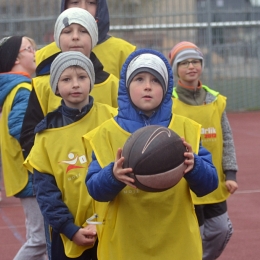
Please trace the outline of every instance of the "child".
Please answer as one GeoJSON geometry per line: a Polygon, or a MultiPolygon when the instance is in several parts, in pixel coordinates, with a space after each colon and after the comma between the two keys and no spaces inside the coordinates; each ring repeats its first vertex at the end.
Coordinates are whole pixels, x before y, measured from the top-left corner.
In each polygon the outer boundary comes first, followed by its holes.
{"type": "Polygon", "coordinates": [[[226,104],[226,98],[217,92],[202,84],[200,77],[203,71],[204,65],[204,61],[202,53],[196,45],[190,42],[181,42],[172,48],[170,55],[170,60],[174,73],[179,79],[177,84],[173,91],[173,112],[190,118],[202,124],[202,128],[201,135],[202,145],[212,153],[213,161],[218,171],[219,183],[218,189],[206,196],[199,198],[193,194],[194,203],[196,204],[196,211],[201,228],[203,244],[203,260],[210,260],[218,258],[223,251],[231,236],[233,231],[232,226],[227,211],[227,199],[229,195],[234,193],[238,187],[236,180],[237,165],[234,144],[231,130],[225,110],[226,104]]]}
{"type": "MultiPolygon", "coordinates": [[[[102,66],[92,51],[92,48],[97,44],[98,38],[98,31],[96,22],[92,15],[84,9],[78,8],[70,8],[61,13],[57,19],[54,30],[54,36],[57,46],[60,47],[62,52],[70,51],[72,50],[81,52],[91,59],[94,66],[95,74],[95,84],[91,94],[94,98],[96,102],[104,103],[117,108],[118,79],[113,75],[103,71],[102,66]]],[[[35,127],[44,117],[47,113],[52,111],[60,105],[61,98],[52,92],[49,82],[50,77],[49,72],[43,76],[38,76],[33,79],[33,89],[30,98],[30,102],[26,112],[21,135],[21,144],[26,153],[29,153],[34,142],[34,131],[35,127]]],[[[60,52],[54,56],[50,56],[51,60],[61,53],[60,52]]]]}
{"type": "Polygon", "coordinates": [[[100,239],[98,249],[98,260],[105,260],[138,259],[147,260],[160,259],[169,260],[173,259],[180,260],[186,259],[197,260],[202,258],[202,249],[199,229],[189,189],[190,188],[199,196],[203,196],[214,190],[218,183],[216,171],[211,161],[211,154],[199,145],[199,139],[200,125],[190,119],[172,114],[172,104],[171,97],[173,82],[173,77],[171,68],[165,57],[159,52],[146,49],[141,49],[131,54],[124,64],[121,75],[118,100],[119,106],[118,116],[106,122],[90,133],[84,136],[87,151],[94,151],[93,160],[89,167],[86,182],[90,195],[98,202],[94,203],[95,211],[98,215],[97,220],[105,224],[98,227],[98,235],[100,239]],[[184,145],[189,149],[185,153],[187,167],[184,178],[175,186],[167,191],[156,193],[145,192],[135,188],[133,180],[126,175],[132,172],[131,168],[122,169],[124,159],[121,155],[123,146],[128,137],[139,128],[155,124],[170,128],[185,138],[184,145]]]}
{"type": "MultiPolygon", "coordinates": [[[[54,35],[56,45],[60,47],[63,53],[64,52],[73,50],[82,52],[85,55],[90,58],[94,66],[95,74],[95,84],[91,94],[96,99],[94,101],[108,104],[117,107],[118,80],[115,76],[104,71],[102,65],[91,50],[97,44],[98,38],[98,31],[96,22],[92,15],[84,9],[78,8],[70,8],[59,15],[55,24],[54,35]]],[[[28,155],[34,143],[34,130],[36,126],[44,117],[49,112],[53,111],[60,105],[61,99],[59,95],[52,91],[49,81],[50,77],[48,69],[44,74],[33,79],[32,84],[33,88],[30,96],[30,100],[24,119],[20,142],[25,154],[28,155]]],[[[61,53],[54,50],[55,55],[51,55],[53,52],[45,54],[48,55],[47,61],[52,62],[55,57],[61,53]]],[[[49,247],[48,234],[46,234],[47,242],[47,249],[49,247]]]]}
{"type": "Polygon", "coordinates": [[[0,39],[0,105],[2,112],[0,122],[0,146],[2,165],[2,170],[6,194],[7,197],[15,196],[20,199],[25,213],[26,233],[26,241],[15,256],[14,260],[23,259],[30,259],[41,260],[45,259],[46,248],[44,230],[43,219],[32,188],[33,176],[23,167],[24,155],[21,147],[19,143],[23,118],[26,110],[31,89],[31,76],[34,74],[36,66],[35,61],[35,50],[36,46],[33,40],[25,36],[11,36],[0,39]]]}
{"type": "Polygon", "coordinates": [[[84,183],[86,175],[86,167],[87,163],[82,140],[82,135],[96,127],[117,113],[117,110],[107,105],[95,102],[93,97],[88,94],[93,88],[95,79],[94,68],[91,60],[79,52],[72,51],[61,53],[53,62],[51,68],[50,82],[53,92],[57,92],[62,98],[61,106],[56,110],[47,114],[43,121],[36,128],[36,138],[35,143],[26,161],[27,168],[34,167],[36,197],[45,220],[49,223],[52,228],[51,241],[51,259],[96,259],[96,249],[94,246],[96,238],[95,226],[86,226],[85,222],[88,217],[92,215],[91,198],[88,193],[84,183]]]}
{"type": "MultiPolygon", "coordinates": [[[[109,30],[110,21],[109,20],[109,12],[106,0],[97,0],[91,1],[81,0],[77,1],[71,0],[61,0],[61,12],[69,8],[76,7],[82,8],[90,12],[95,19],[97,23],[98,29],[98,41],[96,47],[93,46],[93,51],[101,62],[104,67],[104,71],[112,74],[119,78],[122,66],[129,54],[133,52],[137,47],[124,40],[110,35],[108,34],[109,30]]],[[[47,66],[48,68],[49,60],[46,56],[46,53],[48,57],[50,54],[54,55],[61,51],[54,42],[36,52],[37,75],[41,75],[44,71],[47,66]]]]}

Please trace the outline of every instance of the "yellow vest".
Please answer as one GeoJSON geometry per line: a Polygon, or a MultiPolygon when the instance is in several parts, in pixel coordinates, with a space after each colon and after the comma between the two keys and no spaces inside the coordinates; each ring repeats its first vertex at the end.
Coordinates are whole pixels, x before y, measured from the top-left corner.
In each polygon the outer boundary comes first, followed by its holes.
{"type": "Polygon", "coordinates": [[[27,88],[30,92],[32,88],[30,83],[21,83],[14,88],[7,97],[2,108],[2,115],[0,119],[0,134],[1,132],[0,141],[1,147],[2,165],[2,169],[5,188],[7,198],[8,197],[13,196],[18,193],[24,189],[28,182],[28,172],[23,166],[24,157],[22,152],[22,148],[17,140],[9,134],[8,121],[8,117],[11,111],[14,99],[18,90],[22,88],[27,88]]]}
{"type": "MultiPolygon", "coordinates": [[[[56,109],[61,105],[61,97],[55,95],[51,88],[49,81],[51,75],[46,75],[42,76],[38,76],[32,79],[32,85],[34,89],[41,107],[44,116],[56,109]]],[[[107,80],[99,84],[95,84],[93,89],[91,90],[90,95],[94,98],[94,102],[97,102],[109,105],[113,107],[117,108],[118,82],[119,80],[113,75],[111,73],[107,80]]]]}
{"type": "MultiPolygon", "coordinates": [[[[98,255],[98,260],[131,260],[135,259],[148,260],[156,260],[160,259],[167,260],[182,260],[186,259],[193,260],[202,260],[202,246],[198,224],[188,185],[184,177],[177,185],[167,191],[155,193],[146,192],[126,186],[115,198],[114,200],[107,203],[94,201],[94,210],[98,215],[98,221],[104,221],[104,224],[97,226],[99,240],[98,255]]],[[[90,151],[94,151],[100,166],[104,167],[115,160],[118,148],[122,147],[130,134],[124,130],[112,119],[107,121],[95,130],[83,136],[86,149],[90,151]]],[[[177,132],[180,136],[184,136],[196,152],[198,153],[200,132],[200,125],[193,121],[181,116],[173,115],[169,128],[177,132]]],[[[87,152],[88,156],[91,152],[87,152]]]]}
{"type": "Polygon", "coordinates": [[[100,44],[96,45],[92,50],[96,55],[103,65],[104,67],[104,71],[106,71],[114,75],[118,78],[120,78],[120,73],[123,65],[128,56],[134,51],[136,50],[136,46],[135,46],[124,40],[119,38],[111,37],[110,38],[100,44]]]}
{"type": "MultiPolygon", "coordinates": [[[[136,46],[133,45],[126,41],[122,39],[110,36],[110,38],[100,44],[96,45],[92,50],[95,54],[104,67],[104,71],[108,72],[108,73],[112,74],[119,79],[121,70],[124,63],[127,58],[132,52],[136,50],[136,46]]],[[[55,42],[52,43],[42,48],[36,52],[36,64],[37,66],[43,61],[47,59],[51,56],[61,51],[57,46],[55,42]]]]}
{"type": "MultiPolygon", "coordinates": [[[[85,226],[86,219],[92,216],[93,213],[91,203],[92,200],[88,193],[85,183],[88,162],[87,161],[83,144],[82,139],[83,134],[93,129],[116,114],[118,110],[103,104],[94,104],[92,108],[87,115],[80,120],[72,124],[58,128],[51,128],[37,134],[35,139],[35,143],[30,153],[25,162],[26,167],[29,169],[33,168],[44,174],[50,174],[54,176],[58,187],[62,194],[62,200],[67,206],[69,210],[74,217],[74,224],[80,226],[85,226]]],[[[61,234],[61,236],[65,250],[65,254],[72,259],[79,256],[87,249],[91,246],[78,246],[68,239],[65,235],[61,234]]]]}
{"type": "Polygon", "coordinates": [[[193,193],[193,198],[194,204],[208,204],[222,202],[228,198],[229,194],[225,185],[225,176],[223,172],[222,164],[223,146],[223,136],[221,124],[221,118],[226,106],[226,96],[218,95],[215,101],[211,103],[203,105],[198,106],[194,106],[188,105],[176,98],[173,98],[173,113],[185,116],[194,120],[202,125],[201,134],[201,138],[202,146],[212,153],[212,157],[213,163],[217,170],[218,174],[219,181],[219,185],[217,189],[209,194],[205,196],[199,198],[193,193]]]}
{"type": "Polygon", "coordinates": [[[62,52],[61,51],[57,46],[55,42],[53,42],[36,51],[35,56],[36,62],[36,66],[38,67],[40,63],[44,61],[54,55],[60,53],[58,52],[62,52]]]}
{"type": "MultiPolygon", "coordinates": [[[[55,95],[51,88],[50,83],[50,75],[45,75],[41,76],[38,76],[32,79],[32,85],[35,91],[42,110],[45,117],[48,112],[52,112],[54,110],[60,105],[61,99],[60,97],[55,95]]],[[[94,84],[94,88],[91,90],[90,95],[94,97],[95,102],[106,104],[116,108],[118,107],[117,100],[118,93],[119,79],[110,73],[108,78],[103,82],[98,84],[94,84]]],[[[43,61],[56,54],[60,52],[60,49],[57,47],[55,41],[41,49],[36,52],[36,62],[37,66],[43,61]]]]}

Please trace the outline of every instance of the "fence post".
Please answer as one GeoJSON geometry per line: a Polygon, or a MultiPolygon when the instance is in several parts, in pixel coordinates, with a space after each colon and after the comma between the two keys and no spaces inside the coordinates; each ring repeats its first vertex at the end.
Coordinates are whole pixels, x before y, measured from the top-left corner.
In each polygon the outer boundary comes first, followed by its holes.
{"type": "Polygon", "coordinates": [[[211,20],[212,15],[211,10],[211,0],[207,0],[207,18],[208,22],[207,31],[207,36],[208,54],[208,61],[207,59],[208,65],[207,63],[209,70],[208,69],[209,74],[209,81],[208,85],[211,87],[213,87],[213,76],[212,59],[212,31],[211,20]]]}

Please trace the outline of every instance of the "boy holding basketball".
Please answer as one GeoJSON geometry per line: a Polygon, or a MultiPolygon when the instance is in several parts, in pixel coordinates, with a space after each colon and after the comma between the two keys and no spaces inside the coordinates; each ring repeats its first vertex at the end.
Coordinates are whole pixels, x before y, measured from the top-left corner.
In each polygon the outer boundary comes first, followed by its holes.
{"type": "Polygon", "coordinates": [[[27,166],[33,168],[35,184],[36,197],[45,220],[48,222],[52,229],[51,236],[51,259],[57,259],[61,260],[72,259],[77,259],[92,260],[96,259],[96,250],[95,246],[96,234],[96,230],[95,226],[91,225],[86,226],[85,220],[92,215],[91,197],[89,195],[84,183],[87,165],[84,147],[82,141],[82,135],[98,126],[106,120],[112,117],[117,113],[117,109],[101,103],[94,102],[94,99],[89,94],[93,88],[95,80],[94,68],[90,59],[80,52],[76,51],[71,51],[62,53],[56,57],[51,66],[50,81],[53,93],[57,93],[62,97],[61,106],[52,112],[48,113],[42,122],[35,128],[36,136],[35,143],[27,159],[27,166]]]}
{"type": "Polygon", "coordinates": [[[203,196],[216,189],[218,182],[215,168],[211,161],[211,154],[199,145],[200,125],[190,119],[172,114],[172,104],[171,97],[173,82],[172,70],[166,58],[159,52],[146,49],[141,49],[131,54],[126,61],[122,69],[118,96],[119,112],[115,118],[107,121],[95,130],[85,135],[84,139],[88,157],[92,154],[93,160],[89,167],[86,182],[90,195],[95,199],[94,210],[97,214],[97,222],[104,222],[104,225],[98,225],[97,230],[100,237],[100,243],[98,247],[98,260],[105,260],[138,259],[147,260],[160,259],[171,260],[173,256],[178,260],[188,259],[197,260],[202,258],[202,249],[199,229],[189,189],[191,188],[198,196],[203,196]],[[135,188],[134,180],[127,175],[132,172],[131,168],[123,168],[122,148],[125,142],[132,133],[147,125],[159,125],[170,128],[185,139],[184,143],[187,148],[185,154],[187,167],[184,177],[177,185],[166,191],[158,193],[145,192],[135,188]]]}
{"type": "Polygon", "coordinates": [[[173,112],[191,118],[202,125],[201,137],[202,145],[212,153],[213,162],[217,169],[219,180],[219,186],[215,191],[206,196],[199,198],[194,194],[193,195],[196,211],[201,229],[203,245],[203,260],[210,260],[218,258],[223,251],[233,232],[232,224],[229,218],[227,210],[227,199],[229,195],[234,193],[238,187],[236,180],[237,164],[234,143],[231,128],[225,111],[226,103],[226,98],[217,92],[202,84],[200,78],[203,71],[204,63],[203,55],[200,49],[194,44],[190,42],[181,42],[173,47],[170,53],[170,60],[175,76],[179,79],[173,91],[173,112]]]}

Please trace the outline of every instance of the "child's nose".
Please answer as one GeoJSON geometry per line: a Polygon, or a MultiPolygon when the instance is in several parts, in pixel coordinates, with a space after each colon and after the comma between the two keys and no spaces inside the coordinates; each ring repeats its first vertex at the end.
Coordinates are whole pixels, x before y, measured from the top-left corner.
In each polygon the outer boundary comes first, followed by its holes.
{"type": "Polygon", "coordinates": [[[73,87],[75,88],[79,87],[79,81],[76,79],[74,79],[73,82],[73,87]]]}
{"type": "Polygon", "coordinates": [[[190,66],[195,67],[192,62],[191,60],[188,64],[188,69],[190,66]]]}
{"type": "Polygon", "coordinates": [[[152,87],[152,85],[150,81],[146,81],[145,84],[145,89],[151,89],[152,87]]]}
{"type": "Polygon", "coordinates": [[[76,31],[74,31],[73,34],[73,39],[78,39],[79,37],[79,33],[76,31]]]}
{"type": "Polygon", "coordinates": [[[87,10],[87,3],[85,1],[81,1],[80,5],[78,6],[81,8],[85,10],[87,10]]]}

